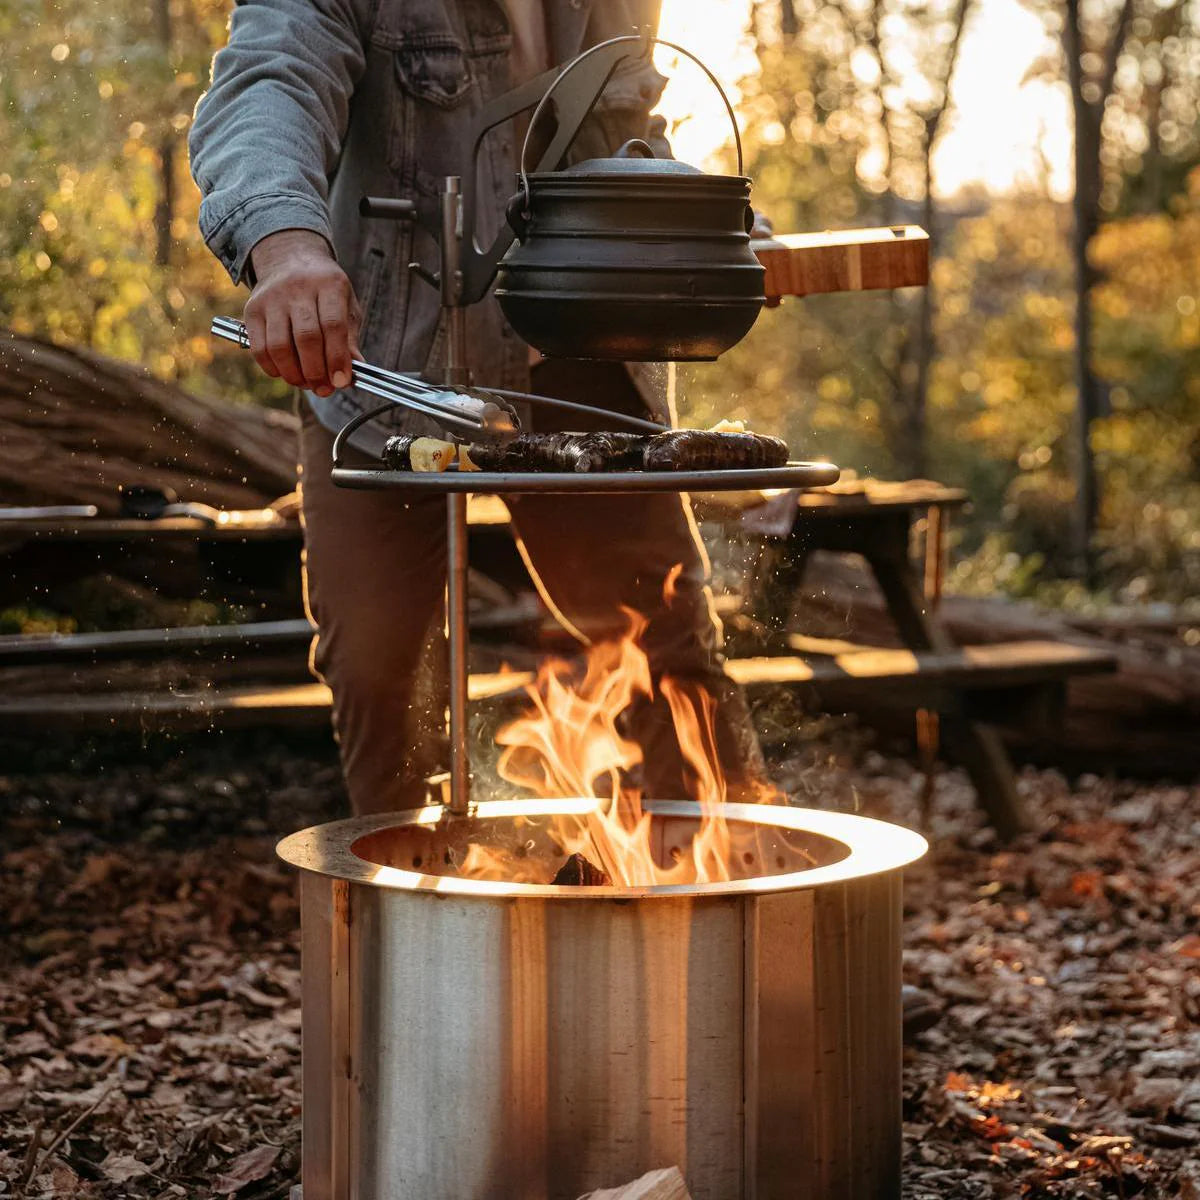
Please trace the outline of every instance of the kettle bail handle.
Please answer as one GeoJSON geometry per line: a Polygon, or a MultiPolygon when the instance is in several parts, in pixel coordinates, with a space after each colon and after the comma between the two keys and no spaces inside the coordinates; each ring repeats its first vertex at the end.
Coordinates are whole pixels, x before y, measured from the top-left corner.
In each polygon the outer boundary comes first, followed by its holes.
{"type": "MultiPolygon", "coordinates": [[[[527,157],[532,132],[552,95],[569,73],[585,59],[603,49],[616,44],[635,42],[645,45],[647,53],[652,45],[662,45],[683,55],[700,67],[719,93],[731,121],[737,154],[738,176],[744,175],[743,149],[737,119],[729,97],[714,73],[697,55],[680,45],[652,34],[639,32],[635,34],[621,35],[590,47],[566,65],[541,98],[530,117],[522,144],[519,167],[521,190],[519,194],[521,216],[528,218],[530,206],[530,191],[528,178],[527,157]]],[[[628,143],[621,149],[627,149],[642,139],[634,139],[634,143],[628,143]]]]}

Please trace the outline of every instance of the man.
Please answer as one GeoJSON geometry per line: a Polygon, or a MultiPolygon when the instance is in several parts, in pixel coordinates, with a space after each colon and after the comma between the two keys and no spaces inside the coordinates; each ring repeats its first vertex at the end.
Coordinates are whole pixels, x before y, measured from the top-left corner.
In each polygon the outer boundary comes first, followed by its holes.
{"type": "MultiPolygon", "coordinates": [[[[471,117],[483,103],[600,41],[657,21],[656,0],[244,0],[233,12],[228,46],[215,57],[211,88],[198,104],[190,142],[192,170],[204,196],[199,223],[208,244],[236,281],[253,287],[244,313],[255,358],[265,371],[304,390],[300,460],[307,605],[318,629],[312,664],[333,690],[335,726],[352,803],[360,814],[424,804],[427,777],[444,768],[444,683],[439,671],[445,553],[443,501],[336,489],[329,478],[332,433],[370,401],[348,388],[352,354],[391,369],[437,373],[444,356],[437,295],[406,264],[438,265],[437,246],[419,224],[365,220],[357,214],[361,195],[408,196],[434,229],[442,177],[467,171],[471,117]]],[[[638,497],[519,497],[509,504],[521,550],[544,597],[565,626],[584,641],[616,635],[625,625],[624,606],[649,618],[642,642],[655,674],[690,680],[718,700],[718,746],[737,797],[755,789],[762,762],[741,697],[720,672],[719,631],[706,585],[707,564],[687,505],[676,495],[638,497]],[[668,602],[663,584],[681,566],[668,602]]],[[[530,375],[530,355],[490,298],[468,310],[473,376],[482,384],[557,394],[632,412],[646,412],[647,403],[620,364],[540,363],[530,375]]],[[[607,154],[633,136],[663,142],[664,122],[650,115],[665,82],[648,61],[634,60],[620,68],[572,149],[573,160],[607,154]]],[[[480,244],[489,244],[515,186],[514,128],[491,133],[479,158],[480,244]]],[[[665,706],[658,701],[635,722],[645,753],[645,786],[654,794],[684,795],[682,765],[665,706]]],[[[364,429],[359,450],[375,455],[390,432],[437,430],[400,410],[364,429]]]]}

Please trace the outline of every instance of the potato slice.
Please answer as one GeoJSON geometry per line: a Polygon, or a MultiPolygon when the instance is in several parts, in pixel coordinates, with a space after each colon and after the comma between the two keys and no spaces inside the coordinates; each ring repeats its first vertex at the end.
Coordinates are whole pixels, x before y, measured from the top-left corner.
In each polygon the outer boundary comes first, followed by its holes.
{"type": "Polygon", "coordinates": [[[457,459],[457,449],[454,443],[430,437],[421,437],[414,440],[410,448],[410,462],[414,472],[443,472],[457,459]]]}

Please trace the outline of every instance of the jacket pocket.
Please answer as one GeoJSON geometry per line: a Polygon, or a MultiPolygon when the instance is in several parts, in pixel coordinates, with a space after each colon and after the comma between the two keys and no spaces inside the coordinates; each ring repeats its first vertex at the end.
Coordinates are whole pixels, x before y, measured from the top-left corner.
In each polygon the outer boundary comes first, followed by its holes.
{"type": "Polygon", "coordinates": [[[380,294],[385,258],[384,252],[379,249],[370,249],[367,254],[361,273],[361,290],[357,293],[362,315],[358,341],[365,359],[374,362],[379,350],[378,342],[382,328],[380,294]]]}
{"type": "Polygon", "coordinates": [[[453,108],[461,104],[474,85],[469,59],[461,42],[451,34],[420,34],[395,50],[396,77],[403,91],[413,98],[443,109],[453,108]]]}

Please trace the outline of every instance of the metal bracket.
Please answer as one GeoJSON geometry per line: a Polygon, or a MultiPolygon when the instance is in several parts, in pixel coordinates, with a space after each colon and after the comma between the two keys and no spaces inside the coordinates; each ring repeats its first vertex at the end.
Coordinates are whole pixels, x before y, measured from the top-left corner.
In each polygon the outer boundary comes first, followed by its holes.
{"type": "MultiPolygon", "coordinates": [[[[477,162],[483,139],[492,129],[520,113],[538,107],[561,77],[572,72],[572,87],[558,91],[553,99],[555,131],[533,170],[553,170],[562,159],[621,62],[634,57],[650,57],[654,43],[653,28],[649,27],[600,43],[569,64],[552,69],[487,104],[476,117],[472,135],[471,164],[477,162]]],[[[488,249],[480,249],[475,240],[477,203],[475,170],[471,169],[464,177],[463,208],[463,304],[472,304],[483,298],[494,279],[500,260],[517,236],[506,223],[488,249]]]]}

